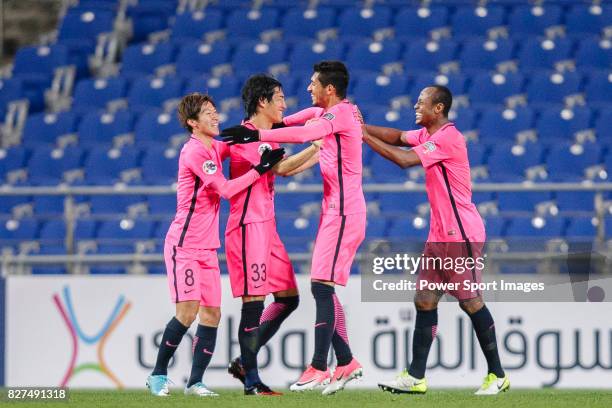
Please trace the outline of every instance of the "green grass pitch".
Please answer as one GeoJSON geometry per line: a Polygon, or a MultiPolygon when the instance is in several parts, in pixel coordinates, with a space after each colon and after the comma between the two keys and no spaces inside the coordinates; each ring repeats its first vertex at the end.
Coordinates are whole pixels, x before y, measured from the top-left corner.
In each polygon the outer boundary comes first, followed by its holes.
{"type": "Polygon", "coordinates": [[[488,407],[500,408],[537,407],[551,408],[555,407],[606,408],[612,407],[612,391],[588,390],[511,390],[498,396],[488,397],[475,397],[472,390],[431,390],[425,395],[395,395],[377,390],[346,390],[335,395],[326,397],[316,392],[290,393],[277,397],[245,397],[240,390],[215,390],[222,395],[215,398],[198,398],[193,396],[187,397],[182,394],[180,389],[172,389],[172,395],[166,398],[154,397],[144,391],[97,391],[71,391],[68,402],[23,402],[7,403],[3,401],[1,405],[25,407],[30,406],[45,407],[66,406],[82,408],[115,407],[145,407],[149,408],[164,407],[219,407],[270,408],[278,407],[287,408],[300,407],[315,408],[322,407],[331,408],[356,407],[360,408],[371,407],[467,407],[471,408],[488,407]]]}

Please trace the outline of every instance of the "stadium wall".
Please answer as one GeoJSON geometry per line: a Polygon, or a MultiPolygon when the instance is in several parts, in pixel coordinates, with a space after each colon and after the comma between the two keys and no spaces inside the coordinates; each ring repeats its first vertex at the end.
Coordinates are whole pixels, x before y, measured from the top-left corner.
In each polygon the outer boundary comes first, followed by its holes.
{"type": "MultiPolygon", "coordinates": [[[[6,385],[11,386],[50,386],[65,385],[76,388],[143,388],[145,379],[152,368],[163,328],[173,313],[164,276],[102,276],[98,277],[60,276],[9,276],[6,281],[6,347],[6,385]]],[[[608,321],[612,313],[612,303],[494,303],[488,304],[495,317],[502,360],[516,387],[612,388],[609,380],[612,368],[612,329],[608,321]]],[[[374,387],[378,380],[392,378],[405,366],[409,356],[414,316],[413,305],[404,303],[366,303],[361,301],[359,276],[351,278],[348,288],[337,290],[346,310],[351,347],[365,369],[364,379],[357,387],[374,387]]],[[[485,373],[486,365],[473,334],[469,320],[454,303],[441,303],[438,336],[430,355],[429,381],[432,387],[477,387],[485,373]]],[[[273,386],[281,387],[296,379],[312,353],[314,307],[307,276],[298,276],[303,299],[297,312],[291,316],[260,357],[263,378],[273,386]]],[[[215,354],[204,381],[212,387],[233,387],[239,384],[226,374],[226,363],[239,352],[236,330],[239,320],[240,302],[229,296],[229,280],[223,276],[222,321],[215,354]]],[[[181,387],[188,374],[191,360],[191,338],[182,341],[168,374],[181,387]]]]}

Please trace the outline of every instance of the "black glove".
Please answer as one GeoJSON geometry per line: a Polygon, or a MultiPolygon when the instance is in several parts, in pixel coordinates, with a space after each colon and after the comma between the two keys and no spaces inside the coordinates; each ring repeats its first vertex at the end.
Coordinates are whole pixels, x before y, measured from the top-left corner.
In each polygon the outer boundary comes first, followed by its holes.
{"type": "Polygon", "coordinates": [[[259,134],[258,130],[252,130],[240,125],[222,130],[221,134],[222,140],[230,145],[239,144],[243,144],[255,142],[259,141],[259,134]]]}
{"type": "Polygon", "coordinates": [[[287,126],[282,120],[281,122],[277,123],[273,123],[272,128],[272,129],[276,129],[283,128],[287,126]]]}
{"type": "Polygon", "coordinates": [[[284,148],[278,148],[280,149],[268,150],[264,151],[261,157],[260,163],[253,168],[261,175],[272,169],[275,165],[283,159],[285,152],[284,148]]]}

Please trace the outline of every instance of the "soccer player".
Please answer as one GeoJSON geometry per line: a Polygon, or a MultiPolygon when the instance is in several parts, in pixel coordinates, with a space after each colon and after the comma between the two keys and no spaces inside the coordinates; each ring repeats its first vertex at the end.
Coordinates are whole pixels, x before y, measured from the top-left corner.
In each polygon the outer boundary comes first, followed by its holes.
{"type": "MultiPolygon", "coordinates": [[[[431,86],[422,90],[414,107],[416,114],[416,124],[422,126],[421,130],[406,131],[369,125],[363,126],[363,139],[370,147],[384,157],[404,168],[421,165],[425,168],[426,188],[431,207],[430,230],[424,253],[425,257],[431,257],[456,259],[460,256],[475,259],[480,256],[485,238],[484,224],[475,206],[471,201],[471,187],[470,170],[465,139],[448,117],[452,102],[451,92],[444,86],[431,86]],[[398,147],[402,145],[412,146],[409,151],[398,147]]],[[[427,389],[425,372],[428,354],[437,330],[437,305],[443,293],[429,290],[417,290],[415,300],[417,313],[413,339],[413,356],[410,367],[391,381],[379,383],[379,387],[386,391],[405,393],[425,393],[427,389]]],[[[448,292],[458,299],[460,306],[469,316],[488,365],[488,373],[481,387],[476,391],[476,395],[493,395],[509,389],[510,383],[502,368],[498,352],[493,318],[478,291],[458,290],[448,292]]],[[[442,282],[461,283],[465,280],[480,283],[481,277],[479,268],[471,268],[470,273],[427,266],[419,271],[419,280],[430,282],[442,282]]]]}
{"type": "Polygon", "coordinates": [[[202,396],[218,396],[202,383],[203,374],[211,359],[214,351],[220,315],[221,292],[220,273],[216,251],[220,247],[219,236],[219,212],[220,198],[231,198],[255,182],[281,160],[284,153],[283,149],[271,150],[262,156],[259,164],[240,177],[229,181],[222,175],[222,161],[229,156],[229,149],[226,144],[212,139],[219,133],[217,112],[213,101],[209,96],[196,93],[184,96],[178,107],[179,122],[192,134],[181,150],[179,161],[177,196],[177,212],[165,238],[164,255],[171,298],[176,305],[176,314],[169,322],[164,331],[153,372],[147,379],[147,385],[153,395],[166,397],[169,393],[167,371],[168,364],[185,333],[198,315],[199,321],[193,343],[193,362],[190,376],[184,394],[202,396]]]}
{"type": "MultiPolygon", "coordinates": [[[[227,261],[233,296],[242,298],[243,303],[238,335],[241,356],[230,363],[228,372],[243,382],[245,395],[279,395],[262,382],[258,375],[257,362],[257,353],[278,330],[283,322],[299,305],[299,296],[293,268],[288,255],[276,229],[274,206],[274,184],[275,174],[283,176],[296,174],[296,170],[319,152],[319,146],[314,144],[298,153],[283,159],[268,173],[244,190],[230,199],[230,212],[225,235],[227,261]],[[274,294],[274,301],[264,310],[265,295],[274,294]]],[[[271,129],[274,123],[282,122],[286,106],[281,83],[270,76],[259,74],[249,78],[241,91],[247,120],[242,124],[250,129],[271,129]]],[[[258,163],[262,154],[271,149],[279,149],[278,143],[259,142],[248,144],[238,144],[230,147],[230,173],[232,177],[240,177],[258,163]]]]}
{"type": "MultiPolygon", "coordinates": [[[[322,212],[314,249],[311,268],[311,290],[316,302],[315,347],[312,361],[298,381],[289,388],[294,391],[308,390],[327,385],[323,391],[324,395],[332,394],[344,388],[346,383],[362,375],[362,366],[352,355],[349,345],[343,309],[335,293],[335,284],[345,286],[348,280],[351,265],[357,250],[365,236],[366,208],[362,187],[362,140],[360,115],[357,107],[345,99],[349,78],[348,70],[340,61],[324,61],[315,64],[309,87],[314,107],[299,112],[284,119],[281,125],[289,127],[267,130],[236,126],[222,131],[225,140],[233,144],[258,142],[300,143],[323,139],[318,159],[323,179],[323,193],[322,212]],[[327,366],[327,355],[332,344],[338,363],[332,377],[327,366]]],[[[315,158],[305,162],[304,167],[314,164],[315,158]]]]}

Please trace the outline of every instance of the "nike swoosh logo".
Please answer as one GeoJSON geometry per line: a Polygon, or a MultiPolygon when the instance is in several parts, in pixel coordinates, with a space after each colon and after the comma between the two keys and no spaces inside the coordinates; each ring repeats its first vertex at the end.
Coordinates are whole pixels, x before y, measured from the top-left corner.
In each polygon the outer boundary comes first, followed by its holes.
{"type": "Polygon", "coordinates": [[[213,355],[214,354],[205,348],[203,350],[204,353],[209,355],[213,355]]]}
{"type": "Polygon", "coordinates": [[[259,288],[263,286],[263,283],[262,285],[254,286],[255,289],[259,288]]]}
{"type": "Polygon", "coordinates": [[[267,163],[262,166],[265,168],[266,168],[270,166],[270,165],[271,164],[267,163]]]}
{"type": "Polygon", "coordinates": [[[244,330],[246,332],[251,332],[259,328],[259,326],[254,327],[250,328],[245,327],[244,330]]]}
{"type": "Polygon", "coordinates": [[[301,386],[306,385],[316,380],[314,379],[312,379],[309,381],[301,383],[297,383],[298,386],[301,386]]]}
{"type": "Polygon", "coordinates": [[[336,381],[338,381],[342,379],[344,375],[343,373],[338,377],[337,376],[336,381]]]}
{"type": "Polygon", "coordinates": [[[315,328],[326,325],[326,322],[321,322],[323,323],[318,323],[314,325],[315,328]]]}
{"type": "Polygon", "coordinates": [[[184,293],[187,294],[193,291],[195,289],[190,289],[192,290],[184,290],[184,293]]]}
{"type": "Polygon", "coordinates": [[[176,345],[171,344],[169,341],[166,341],[165,344],[170,347],[178,347],[178,344],[176,345]]]}
{"type": "Polygon", "coordinates": [[[497,385],[498,390],[501,390],[504,384],[504,383],[503,381],[501,385],[497,385]]]}

